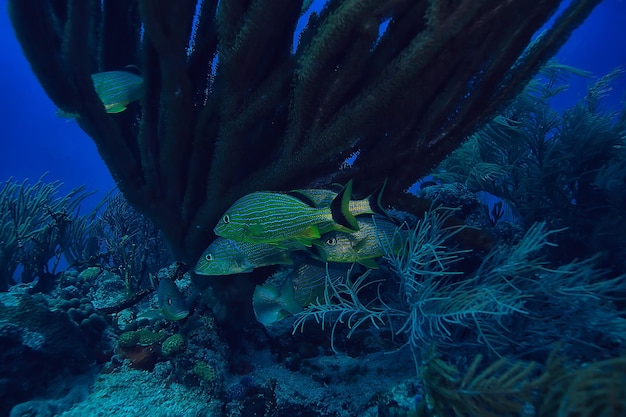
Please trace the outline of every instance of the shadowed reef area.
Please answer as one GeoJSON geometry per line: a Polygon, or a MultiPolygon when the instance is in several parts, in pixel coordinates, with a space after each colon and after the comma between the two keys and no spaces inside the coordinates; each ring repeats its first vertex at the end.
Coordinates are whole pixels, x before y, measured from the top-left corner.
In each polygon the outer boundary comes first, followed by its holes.
{"type": "Polygon", "coordinates": [[[78,115],[77,123],[93,139],[119,187],[129,201],[155,221],[178,258],[192,263],[213,237],[212,230],[221,214],[240,196],[256,190],[276,190],[320,186],[351,179],[365,193],[389,178],[385,199],[395,201],[416,180],[428,172],[517,93],[592,10],[599,0],[574,0],[543,35],[531,44],[531,36],[551,18],[562,1],[547,0],[530,4],[524,0],[361,0],[329,1],[320,12],[311,14],[294,47],[294,33],[299,20],[306,15],[309,2],[292,0],[213,1],[111,0],[9,0],[9,12],[18,38],[33,70],[49,96],[62,111],[78,115]],[[122,113],[107,114],[89,76],[97,72],[123,69],[130,64],[140,68],[146,94],[122,113]],[[346,158],[357,155],[352,167],[341,167],[346,158]],[[379,37],[381,24],[389,23],[379,37]]]}

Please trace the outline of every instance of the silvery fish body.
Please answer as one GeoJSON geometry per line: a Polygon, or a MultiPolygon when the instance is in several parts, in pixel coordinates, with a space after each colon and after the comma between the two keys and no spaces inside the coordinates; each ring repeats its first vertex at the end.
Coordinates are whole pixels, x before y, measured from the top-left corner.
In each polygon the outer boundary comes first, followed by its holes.
{"type": "Polygon", "coordinates": [[[284,193],[274,192],[256,192],[243,196],[232,205],[224,214],[213,231],[219,236],[240,242],[253,243],[277,243],[287,240],[297,240],[308,246],[323,233],[333,230],[354,230],[358,228],[356,220],[348,209],[351,187],[350,183],[335,198],[328,207],[314,207],[299,198],[284,193]]]}
{"type": "Polygon", "coordinates": [[[254,243],[238,242],[225,238],[219,237],[212,242],[199,259],[194,269],[195,273],[202,275],[226,275],[251,272],[256,268],[265,266],[282,264],[289,265],[293,263],[290,255],[293,251],[304,248],[302,244],[295,240],[281,242],[281,246],[262,243],[254,243]]]}
{"type": "Polygon", "coordinates": [[[157,290],[157,297],[160,310],[165,318],[174,321],[180,320],[186,318],[190,313],[185,297],[174,282],[166,277],[160,280],[157,290]]]}
{"type": "Polygon", "coordinates": [[[396,253],[402,250],[405,232],[399,228],[396,224],[381,216],[363,216],[358,218],[359,230],[352,233],[347,233],[339,231],[332,231],[323,235],[320,240],[317,249],[323,261],[343,263],[359,263],[370,268],[376,268],[377,266],[374,260],[383,256],[389,251],[396,253]]]}
{"type": "Polygon", "coordinates": [[[330,278],[331,282],[335,282],[346,279],[349,268],[347,265],[335,265],[312,261],[298,265],[287,277],[294,289],[294,298],[303,308],[323,298],[327,276],[330,278]]]}
{"type": "Polygon", "coordinates": [[[324,293],[327,277],[333,282],[346,279],[350,267],[343,265],[327,265],[318,261],[314,263],[303,263],[292,269],[277,273],[264,284],[256,287],[253,296],[253,310],[258,321],[266,326],[299,312],[309,305],[324,297],[324,293]]]}

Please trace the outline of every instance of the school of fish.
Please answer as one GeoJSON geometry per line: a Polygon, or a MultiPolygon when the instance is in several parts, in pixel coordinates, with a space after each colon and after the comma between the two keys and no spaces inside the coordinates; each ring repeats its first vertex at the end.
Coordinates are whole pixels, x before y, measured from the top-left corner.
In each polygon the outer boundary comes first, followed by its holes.
{"type": "Polygon", "coordinates": [[[389,252],[396,253],[403,248],[403,230],[387,216],[380,202],[384,185],[364,200],[351,200],[352,182],[350,181],[337,192],[325,189],[306,189],[287,192],[255,192],[241,197],[222,215],[214,230],[217,237],[203,253],[194,268],[195,273],[201,275],[226,275],[251,272],[257,268],[273,265],[288,265],[289,269],[277,274],[265,284],[257,287],[253,297],[253,307],[260,323],[267,325],[300,311],[323,294],[327,274],[333,279],[345,278],[348,268],[353,264],[359,264],[368,268],[377,268],[377,260],[389,252]]]}

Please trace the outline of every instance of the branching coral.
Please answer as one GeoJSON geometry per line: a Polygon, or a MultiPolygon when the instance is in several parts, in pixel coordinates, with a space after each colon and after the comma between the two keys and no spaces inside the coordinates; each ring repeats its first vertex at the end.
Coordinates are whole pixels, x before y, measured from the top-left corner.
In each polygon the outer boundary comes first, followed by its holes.
{"type": "Polygon", "coordinates": [[[559,245],[558,253],[564,261],[594,256],[598,252],[604,252],[604,264],[620,272],[626,271],[623,249],[626,243],[620,221],[626,214],[623,203],[626,199],[623,189],[623,168],[626,164],[626,110],[617,113],[602,111],[600,104],[612,82],[622,71],[616,70],[599,79],[591,85],[584,99],[560,113],[550,107],[549,99],[564,89],[563,78],[568,73],[582,74],[572,68],[551,64],[542,71],[542,77],[532,82],[524,92],[512,102],[510,107],[474,135],[468,143],[457,150],[441,165],[436,177],[443,181],[463,182],[473,191],[486,191],[506,201],[527,224],[545,220],[551,228],[568,228],[556,238],[559,245]]]}
{"type": "Polygon", "coordinates": [[[100,256],[103,261],[102,267],[112,270],[123,278],[126,284],[127,295],[130,297],[140,290],[153,285],[150,279],[149,274],[156,275],[159,270],[169,264],[172,260],[162,235],[150,220],[131,206],[119,192],[104,200],[105,206],[91,228],[91,237],[99,242],[100,256]]]}
{"type": "Polygon", "coordinates": [[[598,351],[610,351],[619,341],[619,334],[624,328],[624,316],[613,303],[615,293],[626,291],[626,275],[612,277],[609,271],[596,268],[597,258],[573,262],[553,268],[543,253],[546,248],[554,245],[548,241],[563,231],[549,231],[544,222],[533,225],[516,245],[500,245],[487,254],[477,267],[463,270],[457,267],[467,251],[455,250],[453,238],[461,229],[457,227],[444,227],[449,214],[441,209],[429,211],[411,230],[404,242],[405,250],[387,253],[386,258],[393,274],[382,277],[371,271],[337,282],[327,279],[324,297],[296,315],[295,328],[302,327],[307,320],[313,319],[324,326],[327,321],[332,325],[331,341],[333,345],[339,329],[348,328],[348,338],[360,327],[368,324],[391,331],[400,343],[408,346],[418,358],[425,346],[436,345],[445,351],[474,350],[479,346],[491,354],[503,354],[508,351],[525,356],[534,351],[544,351],[552,342],[565,341],[568,352],[585,359],[590,353],[582,353],[575,347],[582,342],[598,351]]]}
{"type": "Polygon", "coordinates": [[[155,221],[181,260],[194,261],[211,239],[211,230],[224,210],[237,198],[256,189],[287,189],[354,178],[356,184],[379,183],[392,177],[387,193],[391,200],[436,164],[503,104],[510,100],[600,0],[575,0],[540,39],[527,48],[532,35],[553,15],[561,0],[542,1],[530,8],[525,0],[420,1],[400,0],[329,0],[320,13],[313,13],[294,48],[294,32],[302,11],[308,8],[303,1],[285,0],[224,1],[202,0],[120,2],[111,0],[10,0],[9,11],[18,38],[33,69],[51,99],[64,111],[79,115],[78,123],[92,138],[127,199],[155,221]],[[120,69],[131,63],[141,68],[145,86],[145,98],[121,114],[107,114],[94,90],[90,75],[100,71],[120,69]],[[351,169],[337,172],[344,159],[358,150],[359,155],[351,169]],[[382,23],[389,22],[382,36],[377,35],[382,23]]]}
{"type": "Polygon", "coordinates": [[[78,212],[80,204],[89,194],[80,186],[63,197],[56,196],[63,183],[57,182],[45,183],[43,177],[32,186],[25,181],[19,183],[9,178],[0,190],[0,291],[6,291],[13,283],[18,266],[22,267],[20,282],[31,282],[38,276],[42,281],[46,274],[53,274],[62,254],[70,245],[72,241],[84,239],[82,231],[73,224],[82,222],[78,212]],[[52,259],[53,265],[48,264],[52,259]]]}
{"type": "Polygon", "coordinates": [[[543,366],[537,363],[502,358],[485,366],[482,355],[476,356],[463,372],[453,365],[446,363],[436,351],[430,350],[425,356],[420,375],[424,382],[426,397],[418,409],[421,416],[479,416],[492,417],[530,415],[541,417],[557,416],[564,417],[611,416],[621,415],[626,407],[625,394],[626,357],[622,356],[580,365],[567,361],[553,352],[543,366]]]}

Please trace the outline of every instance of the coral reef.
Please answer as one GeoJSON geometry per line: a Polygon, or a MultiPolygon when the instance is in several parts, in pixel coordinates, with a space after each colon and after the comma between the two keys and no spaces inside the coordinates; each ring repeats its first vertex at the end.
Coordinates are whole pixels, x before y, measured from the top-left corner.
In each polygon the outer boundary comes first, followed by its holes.
{"type": "Polygon", "coordinates": [[[52,100],[64,112],[77,115],[77,123],[93,139],[122,192],[131,203],[154,220],[179,259],[193,263],[211,240],[211,230],[224,210],[238,198],[252,191],[299,188],[354,178],[356,184],[379,183],[392,177],[386,194],[391,201],[459,145],[464,138],[512,98],[595,7],[599,0],[574,0],[545,33],[530,44],[531,36],[552,17],[562,1],[548,0],[529,8],[525,0],[430,1],[388,0],[328,1],[320,12],[313,12],[294,46],[294,31],[306,8],[303,1],[199,1],[153,2],[10,0],[8,9],[16,34],[37,77],[52,100]],[[131,64],[141,68],[145,92],[142,99],[121,113],[107,113],[93,85],[91,73],[121,69],[131,64]],[[357,155],[350,169],[340,169],[346,157],[357,155]]]}
{"type": "Polygon", "coordinates": [[[90,236],[100,242],[100,266],[123,278],[126,290],[126,297],[130,297],[141,290],[152,286],[150,274],[155,275],[163,267],[171,263],[172,259],[164,239],[152,221],[137,211],[126,201],[122,195],[118,192],[106,198],[103,202],[103,208],[90,230],[90,236]]]}
{"type": "Polygon", "coordinates": [[[8,293],[0,293],[0,344],[2,348],[0,355],[0,371],[2,378],[0,385],[0,396],[3,400],[0,404],[0,414],[6,415],[13,405],[32,398],[43,391],[48,381],[65,370],[75,373],[85,372],[94,358],[86,339],[81,330],[65,313],[47,305],[42,295],[32,295],[14,292],[8,293]]]}
{"type": "Polygon", "coordinates": [[[563,261],[591,257],[600,252],[602,265],[621,273],[626,272],[625,255],[626,242],[621,220],[626,216],[624,200],[623,182],[626,163],[625,141],[626,123],[626,109],[622,108],[614,112],[604,110],[601,105],[614,80],[623,75],[623,70],[614,70],[591,83],[584,98],[562,111],[557,111],[550,106],[550,99],[567,87],[566,80],[573,76],[590,75],[576,69],[551,62],[501,114],[479,131],[464,145],[452,154],[435,172],[434,177],[447,183],[463,183],[473,192],[487,192],[501,200],[520,222],[527,226],[537,221],[545,221],[551,229],[567,229],[554,238],[558,246],[552,250],[553,256],[563,261]]]}

